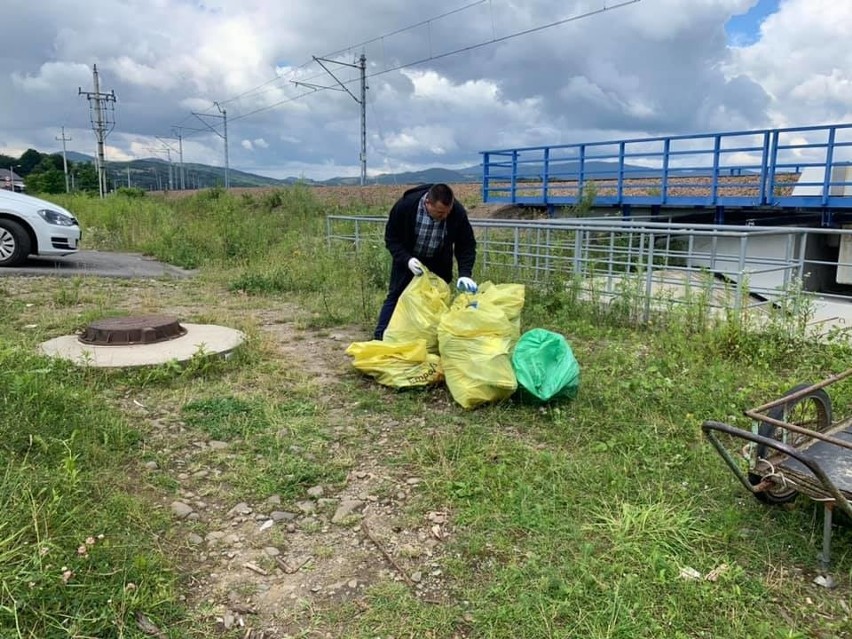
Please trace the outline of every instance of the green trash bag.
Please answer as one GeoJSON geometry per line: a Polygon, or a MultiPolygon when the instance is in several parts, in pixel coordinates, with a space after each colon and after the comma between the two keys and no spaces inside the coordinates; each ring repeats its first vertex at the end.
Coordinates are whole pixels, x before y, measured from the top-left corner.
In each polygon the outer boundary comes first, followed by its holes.
{"type": "Polygon", "coordinates": [[[562,335],[543,329],[532,329],[521,336],[516,345],[512,358],[512,364],[519,386],[537,400],[544,402],[554,399],[575,399],[578,393],[580,381],[580,368],[569,344],[562,335]]]}

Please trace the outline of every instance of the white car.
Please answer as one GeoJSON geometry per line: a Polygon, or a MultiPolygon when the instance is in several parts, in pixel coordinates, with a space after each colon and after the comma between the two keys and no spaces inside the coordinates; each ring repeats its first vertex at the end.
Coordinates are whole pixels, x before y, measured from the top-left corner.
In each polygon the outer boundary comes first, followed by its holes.
{"type": "Polygon", "coordinates": [[[51,256],[63,256],[77,252],[81,237],[81,230],[75,217],[67,210],[55,204],[44,200],[8,190],[0,190],[0,267],[16,266],[25,261],[28,255],[51,256]]]}

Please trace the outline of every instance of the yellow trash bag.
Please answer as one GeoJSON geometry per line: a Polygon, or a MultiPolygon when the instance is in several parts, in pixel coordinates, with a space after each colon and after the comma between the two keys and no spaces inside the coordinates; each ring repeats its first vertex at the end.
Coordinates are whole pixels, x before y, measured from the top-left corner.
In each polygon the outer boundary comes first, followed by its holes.
{"type": "Polygon", "coordinates": [[[352,343],[344,352],[353,358],[353,368],[375,379],[381,384],[397,388],[404,388],[422,386],[438,383],[443,380],[443,373],[439,356],[427,352],[426,341],[421,339],[405,343],[392,343],[376,340],[352,343]]]}
{"type": "Polygon", "coordinates": [[[406,343],[419,339],[425,339],[428,352],[438,354],[437,328],[441,317],[448,311],[450,300],[450,289],[448,284],[438,276],[424,268],[424,274],[413,278],[401,295],[383,337],[383,341],[395,343],[406,343]]]}
{"type": "Polygon", "coordinates": [[[439,349],[447,385],[454,399],[464,408],[472,408],[484,403],[505,399],[512,395],[518,386],[511,360],[512,349],[519,336],[518,328],[497,305],[477,300],[473,301],[464,306],[462,301],[443,316],[438,329],[439,349]]]}
{"type": "Polygon", "coordinates": [[[508,283],[504,284],[497,284],[487,281],[479,285],[477,292],[473,294],[463,293],[457,296],[450,308],[458,308],[466,306],[472,303],[482,303],[491,304],[504,311],[508,319],[520,329],[520,315],[525,302],[525,286],[521,284],[508,283]]]}

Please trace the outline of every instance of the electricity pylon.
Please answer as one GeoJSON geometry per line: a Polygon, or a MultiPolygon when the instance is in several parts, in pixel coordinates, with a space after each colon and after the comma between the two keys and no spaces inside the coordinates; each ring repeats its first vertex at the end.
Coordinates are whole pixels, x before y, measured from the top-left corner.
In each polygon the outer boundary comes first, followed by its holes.
{"type": "Polygon", "coordinates": [[[314,56],[313,59],[330,75],[336,80],[339,86],[322,86],[293,80],[294,84],[307,87],[315,90],[333,90],[344,91],[350,95],[361,108],[361,149],[360,156],[361,172],[360,183],[363,187],[366,183],[366,166],[367,162],[366,147],[366,92],[367,88],[366,79],[366,55],[362,53],[357,64],[351,64],[314,56]],[[324,63],[336,64],[360,70],[360,98],[355,96],[349,89],[324,63]]]}
{"type": "Polygon", "coordinates": [[[114,90],[104,94],[100,90],[98,73],[96,63],[93,67],[93,74],[94,92],[83,92],[82,88],[78,88],[78,95],[85,95],[90,105],[90,118],[97,142],[97,166],[100,197],[104,197],[107,190],[104,145],[105,139],[115,126],[114,109],[116,98],[114,90]]]}

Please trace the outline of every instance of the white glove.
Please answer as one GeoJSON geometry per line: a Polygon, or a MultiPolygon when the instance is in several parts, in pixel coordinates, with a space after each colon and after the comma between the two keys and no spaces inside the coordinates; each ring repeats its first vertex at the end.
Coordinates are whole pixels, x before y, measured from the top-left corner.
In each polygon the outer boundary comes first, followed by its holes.
{"type": "Polygon", "coordinates": [[[417,258],[411,257],[408,262],[407,265],[409,269],[415,276],[419,276],[423,274],[423,265],[417,258]]]}
{"type": "Polygon", "coordinates": [[[463,292],[470,293],[476,293],[478,287],[475,281],[468,277],[460,277],[457,282],[457,289],[463,292]]]}

